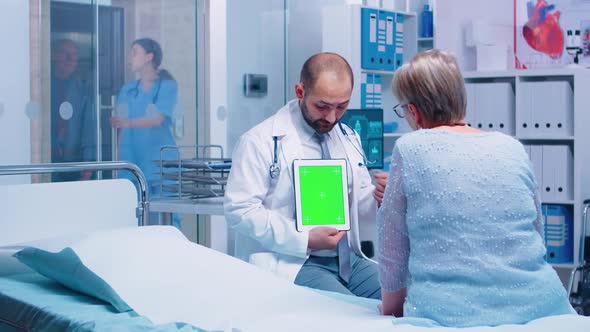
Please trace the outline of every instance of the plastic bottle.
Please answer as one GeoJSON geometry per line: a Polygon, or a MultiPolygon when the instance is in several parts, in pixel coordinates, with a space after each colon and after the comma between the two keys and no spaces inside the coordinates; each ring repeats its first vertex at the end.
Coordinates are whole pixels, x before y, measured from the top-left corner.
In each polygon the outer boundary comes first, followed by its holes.
{"type": "Polygon", "coordinates": [[[424,38],[432,38],[433,36],[433,14],[431,10],[429,9],[429,5],[425,4],[423,8],[423,10],[421,14],[421,21],[422,19],[421,25],[422,29],[421,30],[421,37],[424,38]]]}

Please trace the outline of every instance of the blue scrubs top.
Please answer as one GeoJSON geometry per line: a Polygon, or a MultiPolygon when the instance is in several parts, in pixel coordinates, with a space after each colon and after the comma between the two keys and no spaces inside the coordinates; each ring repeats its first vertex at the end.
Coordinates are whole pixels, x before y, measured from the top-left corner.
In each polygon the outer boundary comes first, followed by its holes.
{"type": "MultiPolygon", "coordinates": [[[[135,163],[144,173],[153,191],[159,186],[160,170],[156,162],[160,160],[160,147],[165,146],[176,145],[171,130],[172,123],[171,119],[177,102],[177,83],[173,80],[156,80],[148,90],[144,92],[143,83],[136,81],[128,83],[121,89],[117,101],[118,105],[127,105],[129,119],[146,117],[148,110],[148,105],[155,104],[155,108],[149,108],[165,116],[165,120],[159,126],[148,128],[124,128],[121,132],[119,151],[119,160],[135,163]]],[[[178,151],[174,149],[166,149],[162,156],[163,159],[178,159],[178,151]]],[[[130,173],[123,177],[130,178],[135,184],[135,180],[130,173]]]]}

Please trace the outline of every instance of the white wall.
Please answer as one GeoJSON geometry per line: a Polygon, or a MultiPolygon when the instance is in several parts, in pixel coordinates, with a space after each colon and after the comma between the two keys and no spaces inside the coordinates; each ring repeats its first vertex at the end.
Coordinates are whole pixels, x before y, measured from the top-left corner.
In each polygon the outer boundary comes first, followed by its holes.
{"type": "Polygon", "coordinates": [[[228,121],[227,127],[228,153],[231,152],[240,135],[277,111],[284,103],[285,64],[284,43],[284,0],[257,0],[253,1],[229,0],[227,4],[227,71],[228,121]],[[259,98],[245,97],[243,91],[243,76],[247,73],[268,75],[268,91],[266,96],[259,98]]]}
{"type": "MultiPolygon", "coordinates": [[[[469,24],[472,20],[480,22],[486,22],[497,25],[508,26],[513,26],[513,0],[497,0],[493,1],[485,0],[437,0],[434,13],[435,28],[434,26],[436,45],[437,48],[447,49],[455,53],[461,65],[463,70],[475,70],[476,66],[475,52],[475,48],[469,48],[465,46],[465,26],[469,24]]],[[[501,40],[508,45],[513,45],[513,37],[512,30],[508,29],[501,29],[503,30],[494,36],[496,40],[501,40]]]]}
{"type": "Polygon", "coordinates": [[[298,0],[289,0],[287,4],[287,88],[286,95],[288,100],[295,98],[294,85],[299,82],[301,68],[306,59],[313,55],[322,51],[322,33],[321,29],[322,25],[321,19],[323,7],[338,6],[349,4],[362,4],[362,0],[324,0],[320,1],[298,0]]]}
{"type": "MultiPolygon", "coordinates": [[[[21,0],[1,0],[0,5],[0,21],[5,28],[0,30],[0,45],[3,45],[3,52],[0,52],[0,71],[2,75],[0,79],[0,165],[13,164],[29,164],[31,160],[30,141],[30,120],[25,114],[25,107],[30,99],[30,70],[29,31],[29,2],[21,0]]],[[[19,183],[29,182],[28,177],[0,177],[0,184],[19,183]]]]}

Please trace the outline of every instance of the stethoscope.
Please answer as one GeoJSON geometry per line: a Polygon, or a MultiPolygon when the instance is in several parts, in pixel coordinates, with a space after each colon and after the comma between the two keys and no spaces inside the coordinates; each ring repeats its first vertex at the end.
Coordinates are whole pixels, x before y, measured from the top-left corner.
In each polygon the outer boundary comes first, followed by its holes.
{"type": "MultiPolygon", "coordinates": [[[[363,162],[359,162],[358,166],[361,167],[364,165],[368,165],[373,164],[377,162],[377,160],[369,161],[364,151],[361,146],[357,146],[351,138],[349,134],[345,129],[344,126],[348,127],[352,133],[352,135],[357,135],[356,131],[349,125],[345,123],[339,121],[338,125],[341,131],[353,147],[362,158],[363,162]]],[[[279,177],[281,169],[278,163],[278,136],[273,136],[274,147],[273,158],[273,162],[269,168],[269,174],[271,179],[276,179],[279,177]]]]}
{"type": "MultiPolygon", "coordinates": [[[[161,87],[161,79],[157,79],[156,81],[157,81],[156,91],[153,98],[152,99],[152,104],[156,104],[157,100],[159,96],[159,92],[161,87]]],[[[134,88],[130,89],[128,92],[129,95],[133,94],[135,98],[137,98],[139,93],[139,90],[140,80],[137,80],[134,88]]]]}

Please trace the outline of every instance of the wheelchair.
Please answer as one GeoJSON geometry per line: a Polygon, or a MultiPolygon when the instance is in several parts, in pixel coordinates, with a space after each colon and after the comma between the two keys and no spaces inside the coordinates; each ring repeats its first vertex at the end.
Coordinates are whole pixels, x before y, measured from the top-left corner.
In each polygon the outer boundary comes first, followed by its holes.
{"type": "Polygon", "coordinates": [[[577,313],[581,315],[590,316],[590,262],[589,255],[590,251],[585,247],[586,237],[586,232],[588,213],[590,206],[590,199],[584,200],[583,221],[581,233],[581,238],[579,252],[579,265],[572,270],[567,288],[570,303],[577,313]],[[577,280],[576,292],[573,291],[576,280],[577,280]]]}

